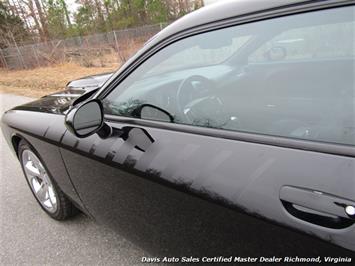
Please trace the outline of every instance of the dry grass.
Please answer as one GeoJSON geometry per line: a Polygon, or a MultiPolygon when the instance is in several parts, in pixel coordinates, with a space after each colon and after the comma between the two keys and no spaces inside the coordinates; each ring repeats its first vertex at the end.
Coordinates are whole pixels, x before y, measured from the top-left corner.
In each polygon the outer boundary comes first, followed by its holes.
{"type": "Polygon", "coordinates": [[[118,65],[114,65],[107,67],[91,67],[89,68],[70,63],[58,65],[49,67],[32,69],[33,70],[22,70],[14,71],[0,70],[0,92],[5,93],[12,93],[25,96],[34,97],[40,97],[53,92],[64,89],[69,80],[77,79],[84,76],[108,72],[111,72],[118,68],[118,65]]]}
{"type": "Polygon", "coordinates": [[[111,72],[117,69],[121,63],[119,62],[124,62],[134,54],[143,44],[146,41],[147,37],[146,38],[124,39],[119,44],[120,48],[118,53],[112,52],[105,54],[82,55],[77,58],[67,58],[68,62],[55,64],[51,66],[31,69],[29,70],[5,70],[0,68],[0,93],[12,93],[25,96],[34,97],[40,97],[64,89],[67,83],[71,80],[77,79],[84,76],[103,73],[107,72],[111,72]]]}

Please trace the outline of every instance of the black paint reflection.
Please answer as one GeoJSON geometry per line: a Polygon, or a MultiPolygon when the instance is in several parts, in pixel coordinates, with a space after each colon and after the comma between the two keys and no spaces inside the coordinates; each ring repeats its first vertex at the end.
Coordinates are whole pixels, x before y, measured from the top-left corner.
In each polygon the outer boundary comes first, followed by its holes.
{"type": "Polygon", "coordinates": [[[96,218],[98,222],[109,226],[134,243],[154,256],[281,256],[316,256],[320,255],[335,256],[352,256],[351,252],[299,233],[294,232],[258,219],[244,215],[234,210],[226,208],[202,199],[212,198],[226,205],[230,204],[207,190],[201,190],[198,196],[187,194],[191,187],[186,181],[177,178],[172,186],[162,183],[161,171],[151,168],[139,171],[136,164],[145,153],[134,148],[128,157],[118,163],[114,160],[115,166],[109,166],[94,160],[82,156],[67,150],[63,150],[63,157],[72,176],[83,200],[89,206],[89,210],[96,218]]]}

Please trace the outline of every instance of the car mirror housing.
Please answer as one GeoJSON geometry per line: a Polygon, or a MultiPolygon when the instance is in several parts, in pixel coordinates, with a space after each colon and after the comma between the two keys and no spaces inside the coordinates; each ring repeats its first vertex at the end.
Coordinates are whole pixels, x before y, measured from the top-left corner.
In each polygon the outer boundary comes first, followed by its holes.
{"type": "Polygon", "coordinates": [[[68,130],[78,137],[80,138],[84,138],[93,134],[97,132],[104,127],[103,108],[101,101],[97,99],[94,99],[87,101],[82,104],[78,106],[75,106],[67,112],[65,119],[65,124],[68,130]]]}
{"type": "MultiPolygon", "coordinates": [[[[103,107],[101,101],[97,99],[92,99],[78,106],[73,106],[66,115],[65,120],[65,124],[68,130],[76,136],[80,138],[84,138],[96,133],[98,134],[100,138],[117,137],[121,138],[131,143],[136,148],[144,152],[154,141],[154,140],[146,130],[142,128],[134,127],[113,128],[105,123],[104,120],[103,107]]],[[[163,112],[164,116],[165,112],[163,112]]]]}

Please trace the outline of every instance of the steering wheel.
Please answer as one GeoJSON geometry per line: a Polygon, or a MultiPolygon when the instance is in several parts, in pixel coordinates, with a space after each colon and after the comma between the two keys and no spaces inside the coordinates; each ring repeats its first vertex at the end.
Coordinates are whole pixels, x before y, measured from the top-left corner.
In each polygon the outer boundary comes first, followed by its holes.
{"type": "Polygon", "coordinates": [[[196,105],[207,99],[216,98],[212,93],[214,86],[213,82],[207,78],[200,75],[192,75],[181,82],[177,90],[176,94],[176,98],[177,110],[181,115],[181,116],[187,120],[187,122],[192,123],[193,121],[192,112],[192,108],[196,103],[196,105]]]}

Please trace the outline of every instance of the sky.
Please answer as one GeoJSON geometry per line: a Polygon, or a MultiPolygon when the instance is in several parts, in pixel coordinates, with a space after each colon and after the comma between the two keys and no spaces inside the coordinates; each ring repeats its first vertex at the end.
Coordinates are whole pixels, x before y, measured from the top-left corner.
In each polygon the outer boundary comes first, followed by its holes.
{"type": "Polygon", "coordinates": [[[75,4],[75,0],[67,0],[65,1],[67,5],[69,10],[71,11],[69,12],[75,12],[79,6],[76,2],[75,4]]]}
{"type": "MultiPolygon", "coordinates": [[[[79,6],[80,5],[74,2],[77,0],[68,0],[64,1],[67,3],[68,8],[70,11],[71,12],[75,12],[79,6]]],[[[214,2],[222,1],[224,0],[204,0],[205,5],[210,4],[214,2]]]]}
{"type": "MultiPolygon", "coordinates": [[[[206,5],[216,2],[218,2],[218,0],[204,0],[204,4],[206,5]]],[[[223,0],[219,0],[221,1],[223,0]]]]}

